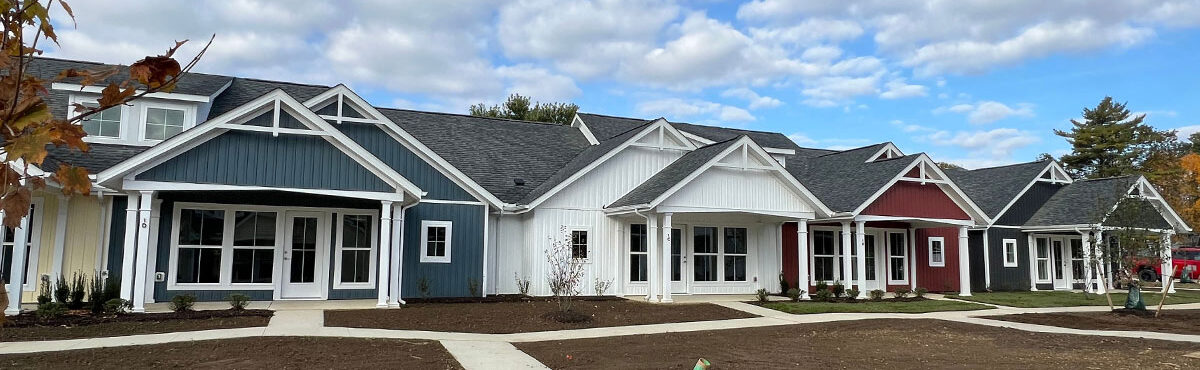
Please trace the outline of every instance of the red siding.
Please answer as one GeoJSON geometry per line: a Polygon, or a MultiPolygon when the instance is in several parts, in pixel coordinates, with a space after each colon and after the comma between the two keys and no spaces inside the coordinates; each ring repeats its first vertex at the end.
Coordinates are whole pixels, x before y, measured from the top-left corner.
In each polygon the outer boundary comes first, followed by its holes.
{"type": "Polygon", "coordinates": [[[958,229],[953,227],[945,228],[929,228],[916,230],[917,248],[917,286],[933,292],[950,292],[959,290],[958,259],[958,229]],[[929,262],[929,255],[928,238],[941,236],[945,241],[945,267],[930,267],[929,262]]]}
{"type": "MultiPolygon", "coordinates": [[[[799,274],[798,261],[798,223],[794,222],[784,223],[782,230],[782,267],[785,278],[787,280],[789,287],[798,287],[797,279],[799,274]]],[[[811,291],[811,288],[805,288],[806,291],[811,291]]]]}
{"type": "Polygon", "coordinates": [[[911,217],[969,220],[970,216],[935,184],[922,185],[918,183],[905,181],[899,181],[886,191],[861,213],[865,215],[911,217]]]}

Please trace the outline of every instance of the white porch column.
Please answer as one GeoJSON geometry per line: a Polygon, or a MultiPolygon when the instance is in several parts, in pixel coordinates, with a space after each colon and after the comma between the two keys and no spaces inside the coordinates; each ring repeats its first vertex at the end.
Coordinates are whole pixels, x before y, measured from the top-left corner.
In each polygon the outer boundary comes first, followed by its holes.
{"type": "Polygon", "coordinates": [[[125,226],[124,241],[120,276],[121,282],[121,289],[120,298],[132,301],[133,296],[134,274],[134,264],[137,244],[138,216],[139,193],[135,192],[131,192],[127,194],[127,202],[125,226]]]}
{"type": "Polygon", "coordinates": [[[391,285],[389,288],[389,293],[388,307],[398,307],[405,302],[401,299],[402,269],[404,238],[404,229],[405,207],[395,207],[391,210],[393,211],[392,220],[393,225],[392,232],[392,242],[390,246],[393,250],[390,256],[391,261],[390,265],[391,285]]]}
{"type": "Polygon", "coordinates": [[[1094,233],[1096,241],[1096,249],[1094,257],[1097,261],[1098,270],[1096,272],[1096,280],[1098,280],[1097,289],[1097,294],[1103,294],[1110,290],[1109,283],[1112,280],[1107,278],[1108,274],[1107,275],[1108,266],[1105,265],[1105,259],[1104,246],[1106,245],[1103,241],[1103,235],[1101,230],[1097,229],[1094,233]]]}
{"type": "MultiPolygon", "coordinates": [[[[986,290],[991,288],[990,261],[990,250],[988,229],[984,228],[982,237],[983,245],[983,259],[985,290],[986,290]]],[[[1003,257],[1003,249],[1002,251],[1002,259],[1003,257]]]]}
{"type": "Polygon", "coordinates": [[[865,237],[865,221],[857,221],[855,224],[855,233],[856,265],[858,274],[858,278],[856,283],[858,292],[858,298],[867,298],[866,285],[866,267],[865,258],[866,254],[865,237]]]}
{"type": "Polygon", "coordinates": [[[842,264],[841,273],[841,277],[835,276],[836,280],[848,288],[852,282],[852,271],[851,248],[853,248],[852,241],[851,221],[844,221],[842,224],[842,234],[839,252],[842,264]]]}
{"type": "Polygon", "coordinates": [[[647,247],[647,289],[646,300],[651,301],[656,299],[656,283],[655,268],[657,260],[656,246],[657,232],[658,227],[657,222],[657,216],[652,213],[646,213],[647,231],[646,241],[647,247]]]}
{"type": "Polygon", "coordinates": [[[807,219],[799,219],[797,223],[798,272],[797,289],[802,288],[803,293],[800,298],[806,300],[810,298],[810,271],[808,235],[808,230],[807,219]]]}
{"type": "Polygon", "coordinates": [[[1163,233],[1160,242],[1160,246],[1162,257],[1162,262],[1161,271],[1163,271],[1163,277],[1160,277],[1163,291],[1164,290],[1170,293],[1176,293],[1173,284],[1168,288],[1167,283],[1169,279],[1166,277],[1173,277],[1176,273],[1173,266],[1172,241],[1172,233],[1163,233]]]}
{"type": "Polygon", "coordinates": [[[910,227],[907,232],[907,240],[909,248],[909,255],[910,269],[909,273],[910,277],[910,289],[915,291],[917,287],[917,266],[918,262],[917,253],[917,243],[915,229],[910,227]]]}
{"type": "Polygon", "coordinates": [[[959,226],[958,251],[960,296],[971,296],[969,246],[968,230],[966,226],[959,226]]]}
{"type": "Polygon", "coordinates": [[[672,262],[672,222],[672,213],[664,213],[662,225],[662,263],[661,265],[662,289],[660,302],[667,303],[672,302],[671,293],[671,280],[672,262]]]}
{"type": "Polygon", "coordinates": [[[1084,271],[1084,288],[1085,292],[1092,293],[1096,291],[1093,283],[1093,268],[1094,264],[1092,249],[1092,243],[1090,231],[1080,231],[1083,249],[1083,258],[1085,266],[1084,271]]]}
{"type": "Polygon", "coordinates": [[[388,299],[390,290],[391,252],[392,201],[382,201],[381,204],[379,237],[378,244],[379,252],[377,265],[378,277],[376,286],[377,294],[377,308],[384,308],[388,307],[388,299]]]}
{"type": "MultiPolygon", "coordinates": [[[[18,227],[14,229],[14,242],[10,266],[9,265],[8,297],[9,301],[5,311],[5,315],[16,315],[20,313],[20,304],[22,299],[24,278],[28,275],[25,269],[25,262],[28,257],[26,252],[29,224],[28,216],[21,219],[18,227]]],[[[30,281],[31,284],[37,284],[37,281],[30,281]]],[[[4,232],[4,228],[0,228],[0,232],[4,232]]]]}
{"type": "Polygon", "coordinates": [[[60,194],[57,198],[57,211],[55,229],[55,236],[53,250],[51,272],[51,281],[55,281],[56,278],[62,274],[67,228],[68,208],[69,198],[60,194]]]}
{"type": "Polygon", "coordinates": [[[1027,245],[1029,252],[1029,273],[1030,291],[1038,291],[1037,286],[1037,268],[1038,268],[1036,255],[1037,251],[1037,248],[1033,234],[1027,234],[1027,245]]]}
{"type": "MultiPolygon", "coordinates": [[[[139,198],[136,226],[137,231],[136,248],[136,271],[138,272],[136,276],[132,275],[128,278],[134,280],[133,295],[133,306],[132,311],[140,313],[145,311],[144,307],[146,295],[146,289],[147,281],[146,277],[140,275],[147,271],[150,250],[149,246],[151,215],[153,200],[153,192],[149,191],[142,191],[139,198]]],[[[127,277],[122,277],[123,281],[127,277]]]]}

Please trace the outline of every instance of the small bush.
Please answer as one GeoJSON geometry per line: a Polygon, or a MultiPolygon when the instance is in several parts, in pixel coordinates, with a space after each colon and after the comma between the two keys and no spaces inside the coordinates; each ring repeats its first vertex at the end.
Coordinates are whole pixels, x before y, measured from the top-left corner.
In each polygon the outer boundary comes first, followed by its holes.
{"type": "Polygon", "coordinates": [[[829,289],[828,285],[825,281],[821,280],[823,281],[819,281],[815,284],[815,288],[814,292],[820,291],[827,290],[829,289]]]}
{"type": "Polygon", "coordinates": [[[828,290],[818,290],[813,297],[814,301],[827,302],[832,300],[832,293],[828,290]]]}
{"type": "Polygon", "coordinates": [[[922,287],[919,287],[914,290],[913,291],[914,296],[918,298],[923,298],[926,293],[927,293],[927,289],[926,289],[922,287]]]}
{"type": "Polygon", "coordinates": [[[46,302],[38,305],[36,312],[38,319],[44,321],[64,316],[67,311],[67,307],[63,304],[52,302],[46,302]]]}
{"type": "Polygon", "coordinates": [[[523,279],[514,272],[514,279],[516,283],[519,294],[523,296],[528,296],[529,291],[530,287],[530,281],[527,277],[523,279]]]}
{"type": "Polygon", "coordinates": [[[766,289],[761,289],[761,288],[756,291],[756,296],[758,301],[763,303],[768,302],[768,298],[769,294],[766,289]]]}
{"type": "Polygon", "coordinates": [[[468,278],[467,285],[468,283],[468,290],[471,297],[480,297],[480,282],[473,278],[468,278]]]}
{"type": "Polygon", "coordinates": [[[896,288],[893,292],[893,296],[896,298],[906,298],[911,292],[912,291],[908,288],[896,288]]]}
{"type": "Polygon", "coordinates": [[[804,294],[804,291],[796,288],[791,288],[786,293],[789,298],[794,302],[799,301],[801,296],[804,294]]]}
{"type": "Polygon", "coordinates": [[[835,281],[833,285],[832,286],[832,292],[835,298],[836,297],[842,297],[845,293],[845,285],[844,285],[839,281],[835,281]]]}
{"type": "Polygon", "coordinates": [[[846,295],[847,299],[852,301],[857,299],[859,295],[859,290],[855,289],[851,288],[853,289],[846,290],[846,295]]]}
{"type": "Polygon", "coordinates": [[[613,280],[602,280],[596,277],[594,284],[594,291],[595,295],[600,296],[604,295],[607,290],[612,286],[613,280]]]}
{"type": "Polygon", "coordinates": [[[70,292],[69,300],[67,303],[67,308],[72,310],[83,308],[86,289],[85,291],[86,274],[73,274],[70,292]]]}
{"type": "Polygon", "coordinates": [[[93,314],[98,314],[106,312],[106,304],[111,298],[106,295],[105,290],[105,282],[101,273],[97,272],[90,280],[89,285],[88,296],[89,308],[93,314]]]}
{"type": "Polygon", "coordinates": [[[883,299],[885,295],[885,291],[879,289],[875,289],[868,292],[868,296],[871,300],[875,301],[879,301],[883,299]]]}
{"type": "Polygon", "coordinates": [[[57,278],[55,285],[54,296],[56,302],[62,304],[67,304],[70,298],[70,287],[67,279],[64,274],[60,274],[57,278]]]}
{"type": "Polygon", "coordinates": [[[249,297],[243,294],[236,293],[230,294],[227,298],[228,303],[229,303],[232,310],[239,311],[244,310],[249,303],[249,297]]]}
{"type": "Polygon", "coordinates": [[[418,289],[420,294],[422,298],[428,298],[430,295],[430,282],[426,277],[422,276],[418,281],[418,289]]]}
{"type": "Polygon", "coordinates": [[[194,305],[196,300],[195,296],[188,294],[183,294],[181,295],[177,295],[173,297],[169,306],[171,310],[178,313],[181,312],[188,312],[193,311],[194,305]]]}
{"type": "Polygon", "coordinates": [[[132,302],[124,299],[118,298],[114,298],[104,302],[103,307],[103,312],[110,314],[124,314],[129,312],[132,308],[132,302]]]}
{"type": "Polygon", "coordinates": [[[52,302],[51,290],[50,286],[50,282],[48,278],[42,280],[39,289],[39,293],[37,297],[37,301],[39,305],[52,302]]]}
{"type": "Polygon", "coordinates": [[[783,293],[789,292],[790,288],[785,276],[782,270],[779,274],[778,279],[779,277],[780,291],[783,293]]]}

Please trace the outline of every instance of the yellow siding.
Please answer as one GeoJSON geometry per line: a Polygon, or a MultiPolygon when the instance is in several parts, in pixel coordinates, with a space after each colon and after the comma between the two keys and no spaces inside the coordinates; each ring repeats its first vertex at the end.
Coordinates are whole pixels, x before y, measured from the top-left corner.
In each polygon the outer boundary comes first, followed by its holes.
{"type": "MultiPolygon", "coordinates": [[[[63,256],[63,272],[68,278],[74,273],[85,273],[90,276],[96,272],[98,241],[101,237],[101,220],[99,200],[93,196],[76,196],[70,198],[68,204],[66,239],[63,256]]],[[[38,243],[37,275],[40,287],[40,276],[52,274],[58,210],[60,203],[57,194],[52,190],[38,193],[34,198],[40,198],[43,203],[40,219],[41,224],[36,231],[40,233],[35,239],[38,243]]],[[[22,302],[35,302],[37,294],[36,290],[32,292],[25,292],[22,297],[22,302]]],[[[57,276],[52,276],[51,281],[56,280],[57,276]]]]}

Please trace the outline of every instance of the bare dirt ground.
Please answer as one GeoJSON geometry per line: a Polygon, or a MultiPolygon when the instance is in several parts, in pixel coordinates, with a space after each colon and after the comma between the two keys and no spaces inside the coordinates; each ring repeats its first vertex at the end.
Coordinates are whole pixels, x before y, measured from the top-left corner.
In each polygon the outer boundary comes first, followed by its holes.
{"type": "Polygon", "coordinates": [[[273,337],[260,337],[93,349],[14,355],[0,355],[0,368],[13,369],[127,369],[160,368],[222,369],[402,369],[462,369],[457,362],[437,341],[342,338],[273,337]]]}
{"type": "Polygon", "coordinates": [[[1046,313],[991,316],[985,318],[1016,322],[1090,330],[1148,331],[1168,333],[1200,335],[1200,310],[1177,310],[1165,309],[1160,317],[1153,317],[1153,311],[1147,310],[1145,315],[1133,315],[1121,311],[1107,312],[1080,312],[1046,313]]]}
{"type": "Polygon", "coordinates": [[[42,320],[31,313],[13,317],[0,328],[0,341],[36,341],[119,336],[219,329],[266,326],[274,312],[267,310],[213,310],[173,313],[153,313],[94,316],[89,313],[74,313],[54,319],[42,320]]]}
{"type": "Polygon", "coordinates": [[[853,321],[697,332],[630,336],[528,343],[516,343],[518,347],[553,369],[617,368],[622,369],[690,369],[700,357],[711,361],[715,369],[793,369],[797,368],[868,369],[1014,369],[1018,368],[1067,369],[1141,368],[1158,369],[1200,368],[1200,359],[1182,357],[1187,353],[1200,351],[1200,344],[1088,336],[1034,333],[1009,329],[925,319],[853,321]]]}
{"type": "Polygon", "coordinates": [[[554,302],[539,300],[520,302],[450,303],[432,303],[410,304],[401,309],[385,310],[384,309],[325,311],[325,326],[343,327],[441,331],[480,333],[512,333],[649,324],[715,320],[757,317],[750,314],[711,304],[654,304],[624,300],[584,301],[575,303],[573,310],[589,317],[589,321],[578,323],[560,323],[543,315],[556,311],[558,307],[554,302]]]}

